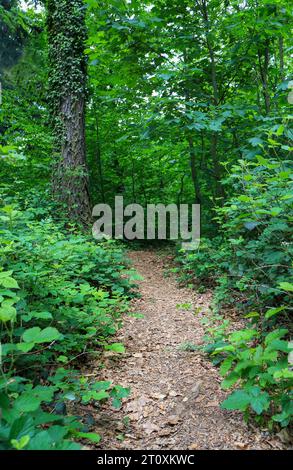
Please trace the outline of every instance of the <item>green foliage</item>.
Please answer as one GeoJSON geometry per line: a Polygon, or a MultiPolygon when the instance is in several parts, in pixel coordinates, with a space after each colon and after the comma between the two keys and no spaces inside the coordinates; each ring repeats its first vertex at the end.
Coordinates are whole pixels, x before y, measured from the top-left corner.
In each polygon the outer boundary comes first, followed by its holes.
{"type": "Polygon", "coordinates": [[[0,210],[0,257],[1,261],[0,282],[0,325],[1,356],[0,403],[2,411],[0,429],[0,448],[31,449],[75,449],[79,447],[71,439],[88,439],[97,443],[100,437],[87,431],[87,427],[79,419],[62,415],[70,405],[110,400],[114,407],[120,407],[122,398],[128,396],[129,390],[107,382],[90,381],[77,370],[71,369],[70,365],[75,363],[77,357],[93,354],[100,356],[104,349],[124,353],[124,345],[117,343],[107,344],[107,340],[121,326],[121,313],[127,310],[127,300],[132,284],[123,273],[128,271],[121,250],[112,242],[97,244],[84,235],[75,233],[75,226],[66,231],[49,217],[38,220],[33,209],[24,211],[15,206],[7,205],[0,210]],[[66,364],[67,368],[60,368],[60,364],[66,364]]]}
{"type": "Polygon", "coordinates": [[[197,283],[213,280],[216,285],[215,300],[218,305],[238,301],[238,307],[246,310],[256,307],[260,309],[290,302],[289,292],[280,286],[286,286],[287,281],[292,275],[292,216],[291,212],[292,200],[291,161],[286,159],[288,149],[277,135],[279,127],[275,127],[267,133],[267,142],[263,141],[257,155],[249,160],[241,159],[232,169],[228,180],[233,182],[234,194],[224,206],[216,209],[216,220],[220,225],[221,236],[210,240],[203,239],[197,252],[180,256],[182,267],[182,280],[190,282],[195,278],[197,283]]]}
{"type": "Polygon", "coordinates": [[[229,321],[218,315],[214,315],[211,325],[208,319],[204,321],[208,334],[205,350],[216,364],[220,365],[220,372],[223,377],[222,387],[226,389],[237,387],[222,404],[223,409],[243,411],[246,419],[251,415],[260,423],[267,422],[271,430],[278,425],[284,427],[289,425],[292,419],[292,396],[293,374],[287,357],[290,351],[289,329],[292,325],[289,317],[292,285],[288,280],[292,278],[291,207],[292,201],[290,162],[287,158],[288,146],[283,144],[282,137],[288,138],[290,132],[283,126],[275,126],[267,132],[266,140],[262,139],[256,154],[248,159],[242,159],[233,167],[226,183],[232,182],[234,194],[224,206],[216,208],[216,218],[221,228],[221,236],[210,240],[203,239],[196,253],[179,254],[179,261],[181,265],[178,269],[182,281],[196,284],[203,283],[215,287],[214,304],[216,311],[228,304],[232,304],[245,313],[247,328],[231,333],[229,321]],[[250,311],[253,307],[256,311],[250,311]]]}
{"type": "MultiPolygon", "coordinates": [[[[202,321],[212,339],[206,347],[214,362],[221,365],[224,388],[238,387],[222,405],[228,409],[237,409],[281,426],[289,424],[291,371],[287,361],[292,292],[291,191],[291,167],[292,133],[288,108],[290,73],[291,6],[288,0],[269,2],[162,0],[143,1],[93,0],[47,0],[44,11],[22,10],[21,2],[13,1],[0,4],[0,71],[2,87],[0,113],[0,175],[1,181],[0,246],[1,404],[0,446],[4,449],[76,449],[73,439],[88,439],[97,444],[100,438],[81,421],[71,416],[72,405],[100,403],[107,399],[117,408],[130,391],[110,383],[90,381],[80,373],[80,364],[90,355],[99,358],[103,350],[116,354],[124,354],[124,346],[109,339],[120,326],[135,275],[127,269],[119,246],[112,242],[97,244],[77,226],[64,219],[56,202],[51,202],[51,172],[64,148],[70,148],[78,129],[67,133],[65,129],[68,115],[77,117],[83,129],[83,114],[86,97],[87,162],[89,166],[91,201],[112,203],[116,194],[123,194],[126,203],[201,203],[202,237],[198,252],[179,253],[177,271],[180,280],[198,289],[215,288],[214,305],[217,311],[228,304],[237,306],[249,324],[237,333],[228,333],[229,322],[217,314],[213,326],[205,316],[202,321]],[[54,145],[49,125],[50,121],[54,129],[54,145]],[[74,115],[79,98],[81,107],[74,115]]],[[[82,203],[79,190],[87,186],[85,166],[74,163],[69,170],[59,172],[54,198],[64,194],[77,203],[82,203]],[[69,184],[76,178],[79,182],[73,190],[69,184]]],[[[84,154],[84,142],[79,142],[77,156],[84,154]]],[[[190,352],[196,346],[185,343],[181,348],[190,352]]],[[[178,308],[188,310],[189,304],[183,302],[178,308]]]]}
{"type": "Polygon", "coordinates": [[[246,329],[239,330],[231,333],[229,322],[221,322],[221,317],[216,320],[215,316],[211,318],[208,330],[209,334],[206,338],[207,344],[204,349],[210,356],[214,363],[220,365],[220,373],[224,378],[222,382],[222,389],[236,388],[222,404],[222,408],[229,410],[241,410],[247,420],[250,415],[260,424],[267,423],[271,429],[278,425],[284,427],[289,425],[293,417],[292,396],[293,374],[289,359],[289,354],[292,349],[292,343],[288,342],[288,329],[272,327],[270,315],[266,315],[267,319],[262,324],[262,329],[258,327],[258,315],[255,311],[246,317],[250,317],[250,323],[246,329]]]}

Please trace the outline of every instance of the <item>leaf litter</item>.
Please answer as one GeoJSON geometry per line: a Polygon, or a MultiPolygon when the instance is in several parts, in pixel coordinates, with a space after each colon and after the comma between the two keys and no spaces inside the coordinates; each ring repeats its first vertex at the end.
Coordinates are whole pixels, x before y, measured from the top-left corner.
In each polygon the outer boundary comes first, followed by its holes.
{"type": "Polygon", "coordinates": [[[174,277],[165,275],[166,263],[170,262],[169,257],[160,256],[156,251],[143,250],[128,253],[133,265],[143,279],[138,282],[142,298],[133,301],[132,311],[141,314],[141,318],[126,316],[123,327],[117,335],[117,342],[123,342],[127,352],[118,358],[105,357],[103,371],[97,369],[97,380],[109,380],[131,388],[130,397],[123,400],[123,405],[120,410],[114,410],[106,403],[95,417],[96,423],[95,431],[101,433],[103,439],[97,447],[106,450],[110,449],[173,450],[204,450],[236,449],[240,450],[261,449],[283,449],[283,443],[267,433],[244,422],[241,413],[234,411],[221,410],[220,404],[228,394],[220,388],[221,379],[218,371],[199,350],[185,350],[179,347],[183,344],[202,345],[205,332],[200,320],[208,311],[211,299],[211,292],[196,293],[186,288],[179,287],[174,277]],[[189,305],[188,310],[177,308],[181,305],[189,305]]]}

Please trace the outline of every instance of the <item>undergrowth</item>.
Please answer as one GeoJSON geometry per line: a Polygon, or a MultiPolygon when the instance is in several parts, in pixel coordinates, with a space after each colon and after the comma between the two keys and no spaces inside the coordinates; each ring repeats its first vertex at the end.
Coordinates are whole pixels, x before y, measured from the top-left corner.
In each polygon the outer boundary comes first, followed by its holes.
{"type": "Polygon", "coordinates": [[[81,404],[99,404],[109,399],[113,407],[120,407],[122,398],[128,396],[130,390],[109,382],[97,381],[84,376],[82,366],[89,357],[95,356],[101,362],[101,355],[104,349],[119,353],[124,352],[124,345],[111,341],[111,337],[121,325],[121,316],[127,309],[133,283],[134,273],[128,269],[122,249],[114,242],[98,243],[80,232],[72,225],[64,229],[64,221],[58,223],[38,209],[28,208],[24,210],[3,200],[0,216],[0,254],[1,258],[0,279],[0,323],[1,327],[0,404],[1,408],[0,449],[76,449],[82,447],[77,441],[84,438],[98,444],[101,436],[91,431],[91,426],[75,415],[81,404]]]}

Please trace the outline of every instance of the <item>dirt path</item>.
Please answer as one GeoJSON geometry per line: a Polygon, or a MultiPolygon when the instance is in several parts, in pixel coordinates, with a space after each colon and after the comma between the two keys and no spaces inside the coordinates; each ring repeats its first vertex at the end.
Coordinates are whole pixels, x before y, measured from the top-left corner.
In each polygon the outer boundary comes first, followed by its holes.
{"type": "Polygon", "coordinates": [[[135,301],[134,311],[145,316],[140,319],[127,317],[117,340],[125,344],[127,352],[122,359],[106,358],[106,366],[103,373],[104,378],[131,388],[131,395],[118,412],[105,410],[97,417],[101,427],[96,430],[103,435],[102,449],[140,449],[144,450],[165,449],[270,449],[278,446],[258,431],[249,429],[238,413],[221,410],[219,404],[226,395],[220,388],[221,380],[217,371],[201,353],[183,350],[182,343],[201,344],[204,332],[199,320],[209,306],[209,294],[194,295],[190,290],[179,288],[174,279],[164,275],[163,259],[155,252],[145,251],[137,251],[129,254],[134,266],[145,280],[139,282],[142,298],[135,301]],[[178,308],[178,304],[191,302],[193,308],[188,311],[178,308]],[[202,310],[199,315],[193,315],[194,310],[200,306],[202,310]]]}

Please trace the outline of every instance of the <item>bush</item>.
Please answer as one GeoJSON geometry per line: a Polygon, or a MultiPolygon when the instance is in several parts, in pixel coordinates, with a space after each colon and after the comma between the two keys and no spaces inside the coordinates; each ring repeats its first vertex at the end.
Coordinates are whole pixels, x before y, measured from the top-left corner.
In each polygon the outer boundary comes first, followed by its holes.
{"type": "MultiPolygon", "coordinates": [[[[214,284],[214,302],[215,310],[205,349],[215,364],[221,364],[220,373],[225,377],[222,384],[223,388],[238,387],[222,404],[223,408],[242,410],[247,418],[252,414],[259,423],[267,422],[272,429],[277,422],[282,427],[287,426],[292,418],[292,395],[293,373],[288,361],[289,345],[289,333],[292,326],[289,315],[293,286],[289,281],[292,277],[292,258],[291,225],[292,219],[291,162],[285,158],[289,147],[282,142],[282,137],[285,131],[284,126],[277,125],[268,134],[266,143],[262,139],[258,154],[241,160],[234,166],[226,183],[234,187],[234,196],[228,200],[224,206],[216,209],[216,220],[220,228],[218,237],[210,240],[203,239],[196,253],[181,253],[178,258],[181,265],[181,280],[196,283],[214,284]],[[252,322],[246,328],[231,333],[229,321],[219,314],[221,307],[232,304],[245,314],[246,321],[252,322]]],[[[205,319],[206,324],[210,321],[205,319]]]]}
{"type": "Polygon", "coordinates": [[[283,313],[284,309],[282,307],[268,310],[260,329],[259,324],[260,315],[256,312],[252,312],[246,316],[251,321],[247,328],[229,333],[229,322],[219,324],[212,319],[213,326],[210,326],[205,350],[216,364],[220,364],[220,372],[223,377],[222,388],[227,389],[238,386],[222,404],[223,409],[243,411],[246,419],[251,415],[261,424],[267,423],[271,429],[278,423],[283,427],[289,425],[293,412],[293,395],[292,391],[293,381],[293,372],[289,360],[289,353],[293,348],[293,344],[288,342],[288,328],[278,328],[276,324],[276,318],[278,314],[283,313]]]}
{"type": "Polygon", "coordinates": [[[98,443],[99,436],[88,432],[85,426],[77,418],[62,415],[75,403],[105,400],[111,400],[114,406],[120,406],[122,398],[128,395],[129,390],[109,383],[90,381],[79,372],[69,366],[88,354],[99,354],[106,348],[119,353],[124,351],[123,345],[118,343],[109,344],[109,339],[121,325],[121,315],[127,308],[127,300],[132,290],[131,271],[127,271],[123,251],[113,242],[98,244],[83,234],[75,234],[75,227],[63,229],[64,224],[58,224],[48,217],[37,220],[33,210],[22,211],[12,205],[6,205],[0,211],[0,254],[1,258],[0,287],[1,360],[0,399],[1,410],[0,445],[1,449],[74,449],[79,445],[71,442],[70,438],[87,438],[98,443]]]}
{"type": "Polygon", "coordinates": [[[284,159],[284,145],[275,141],[270,131],[268,138],[268,148],[262,147],[263,156],[258,155],[249,160],[241,160],[232,169],[229,180],[233,182],[235,195],[222,207],[216,209],[216,220],[220,228],[220,236],[210,240],[202,239],[198,252],[179,256],[179,260],[183,267],[183,275],[190,281],[195,278],[202,282],[212,278],[216,282],[215,299],[218,306],[237,301],[238,306],[244,311],[256,307],[259,311],[269,306],[288,304],[288,294],[279,286],[292,276],[292,256],[293,252],[291,239],[292,233],[292,199],[291,162],[284,159]]]}

